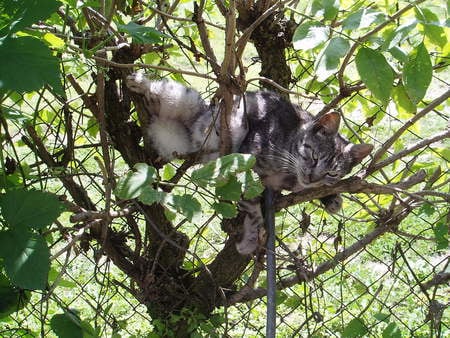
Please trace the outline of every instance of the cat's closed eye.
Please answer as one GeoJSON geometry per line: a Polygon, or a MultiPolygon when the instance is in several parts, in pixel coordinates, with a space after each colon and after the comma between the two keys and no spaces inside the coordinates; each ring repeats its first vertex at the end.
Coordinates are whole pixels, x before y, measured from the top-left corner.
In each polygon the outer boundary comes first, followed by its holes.
{"type": "Polygon", "coordinates": [[[339,173],[335,171],[330,171],[326,173],[326,175],[332,178],[337,178],[339,175],[339,173]]]}

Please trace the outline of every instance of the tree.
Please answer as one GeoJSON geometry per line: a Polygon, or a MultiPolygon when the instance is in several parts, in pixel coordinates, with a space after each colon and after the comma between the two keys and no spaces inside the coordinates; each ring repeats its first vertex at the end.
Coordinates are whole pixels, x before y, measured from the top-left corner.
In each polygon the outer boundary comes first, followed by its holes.
{"type": "MultiPolygon", "coordinates": [[[[254,158],[230,153],[230,137],[226,127],[234,95],[257,86],[275,90],[320,116],[334,109],[342,112],[345,126],[343,132],[348,138],[376,143],[374,156],[352,176],[332,186],[284,195],[273,203],[277,211],[335,193],[348,193],[345,215],[331,219],[309,202],[303,209],[299,227],[294,218],[278,237],[279,268],[288,273],[279,276],[277,287],[280,297],[290,299],[285,290],[313,281],[365,252],[379,239],[394,235],[405,240],[388,240],[388,252],[406,264],[403,268],[426,299],[431,333],[450,329],[440,322],[444,313],[441,292],[448,280],[448,257],[435,263],[421,278],[409,264],[407,248],[432,238],[432,249],[443,253],[448,247],[449,200],[448,103],[448,27],[443,19],[449,14],[434,0],[383,2],[313,1],[246,1],[212,2],[88,1],[1,1],[0,90],[1,95],[2,177],[0,252],[2,268],[2,318],[30,305],[30,290],[39,290],[41,304],[54,301],[64,313],[42,318],[41,335],[50,327],[61,338],[69,332],[95,336],[103,333],[62,302],[55,291],[66,271],[67,263],[52,277],[58,257],[82,251],[98,260],[105,256],[127,277],[118,284],[148,309],[155,334],[183,336],[200,332],[220,332],[201,326],[211,322],[214,310],[263,298],[267,291],[261,284],[263,249],[254,257],[238,255],[234,245],[241,230],[242,216],[235,207],[242,194],[261,194],[262,188],[251,171],[254,158]],[[222,158],[199,167],[194,156],[168,164],[159,157],[141,131],[149,121],[142,108],[142,98],[130,92],[123,83],[126,76],[136,69],[145,69],[154,77],[169,77],[193,85],[219,102],[222,158]],[[323,249],[294,249],[292,241],[286,234],[294,231],[301,243],[310,231],[317,236],[330,230],[332,243],[315,239],[323,249]],[[343,228],[357,225],[356,219],[368,225],[352,236],[343,228]],[[208,229],[221,221],[220,239],[208,229]],[[411,219],[418,224],[411,230],[411,219]],[[329,230],[321,229],[329,221],[329,230]],[[240,279],[248,273],[246,283],[240,279]]],[[[349,338],[364,335],[372,325],[364,316],[368,306],[336,329],[349,338]]],[[[322,313],[313,311],[297,329],[310,331],[310,321],[323,322],[322,313]]],[[[393,319],[383,330],[383,336],[394,336],[400,325],[393,319]]],[[[371,292],[365,287],[371,304],[380,291],[371,292]]],[[[113,333],[120,329],[111,324],[113,333]]]]}

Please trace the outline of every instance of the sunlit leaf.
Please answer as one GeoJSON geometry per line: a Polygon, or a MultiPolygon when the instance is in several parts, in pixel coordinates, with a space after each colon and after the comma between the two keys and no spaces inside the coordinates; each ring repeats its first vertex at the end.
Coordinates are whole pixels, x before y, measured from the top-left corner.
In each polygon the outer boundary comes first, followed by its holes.
{"type": "Polygon", "coordinates": [[[423,32],[430,42],[442,48],[444,48],[448,43],[447,36],[443,27],[440,27],[440,25],[436,25],[436,23],[439,23],[439,18],[431,9],[423,7],[417,7],[416,5],[415,10],[416,17],[420,22],[422,24],[423,32]]]}
{"type": "Polygon", "coordinates": [[[317,62],[315,66],[318,81],[323,81],[338,70],[340,63],[340,59],[345,56],[350,47],[349,41],[341,37],[336,37],[331,39],[324,50],[319,54],[317,62]]]}
{"type": "Polygon", "coordinates": [[[377,23],[382,22],[386,18],[385,14],[376,10],[368,8],[362,8],[357,11],[352,13],[347,17],[343,20],[342,25],[343,29],[348,30],[355,30],[365,28],[377,23]]]}
{"type": "Polygon", "coordinates": [[[413,103],[417,104],[423,99],[430,84],[432,77],[432,65],[430,57],[425,45],[422,43],[415,48],[409,56],[404,66],[403,73],[403,81],[406,92],[413,103]]]}
{"type": "Polygon", "coordinates": [[[229,177],[235,175],[240,172],[244,172],[251,169],[255,163],[255,156],[248,154],[229,154],[207,163],[200,168],[193,171],[191,177],[192,181],[201,186],[205,186],[209,184],[214,186],[223,184],[227,181],[229,177]]]}
{"type": "Polygon", "coordinates": [[[399,85],[395,87],[394,87],[392,91],[392,96],[393,100],[395,103],[400,118],[404,118],[408,117],[409,114],[414,114],[416,111],[416,106],[411,100],[404,88],[403,85],[399,85]]]}
{"type": "Polygon", "coordinates": [[[252,199],[256,197],[261,195],[264,189],[264,187],[259,179],[255,179],[250,171],[247,171],[243,177],[244,181],[243,184],[244,194],[244,198],[247,199],[252,199]]]}
{"type": "Polygon", "coordinates": [[[176,172],[175,167],[170,163],[168,163],[164,165],[162,169],[162,174],[161,176],[162,180],[166,181],[170,180],[174,175],[175,177],[176,172]]]}
{"type": "Polygon", "coordinates": [[[65,44],[64,40],[51,33],[46,33],[45,35],[44,33],[43,39],[49,43],[53,48],[60,49],[64,47],[65,45],[65,44]]]}
{"type": "Polygon", "coordinates": [[[338,0],[313,0],[312,6],[311,11],[312,9],[312,14],[318,16],[323,16],[325,19],[330,20],[335,18],[338,13],[340,5],[340,1],[338,0]]]}
{"type": "Polygon", "coordinates": [[[308,21],[298,26],[295,31],[293,37],[293,45],[294,49],[299,50],[310,50],[324,42],[328,40],[329,36],[329,28],[325,26],[318,22],[312,21],[308,21]]]}
{"type": "Polygon", "coordinates": [[[387,36],[383,45],[383,49],[388,50],[399,46],[403,41],[409,37],[411,32],[415,29],[417,25],[417,21],[413,21],[399,26],[394,30],[387,36]]]}
{"type": "Polygon", "coordinates": [[[117,25],[119,31],[127,34],[132,37],[133,42],[137,43],[146,44],[156,44],[161,43],[163,38],[170,38],[166,35],[151,27],[143,26],[133,22],[128,22],[130,23],[124,25],[120,24],[117,25]]]}
{"type": "Polygon", "coordinates": [[[116,186],[115,193],[119,198],[124,199],[130,199],[138,197],[142,192],[144,188],[154,182],[157,176],[157,172],[155,168],[148,165],[144,163],[137,163],[134,167],[135,171],[128,173],[118,181],[116,186]]]}
{"type": "Polygon", "coordinates": [[[369,48],[364,47],[359,50],[355,60],[357,69],[361,79],[374,96],[385,105],[386,105],[390,97],[393,84],[394,76],[392,69],[382,54],[369,48]]]}

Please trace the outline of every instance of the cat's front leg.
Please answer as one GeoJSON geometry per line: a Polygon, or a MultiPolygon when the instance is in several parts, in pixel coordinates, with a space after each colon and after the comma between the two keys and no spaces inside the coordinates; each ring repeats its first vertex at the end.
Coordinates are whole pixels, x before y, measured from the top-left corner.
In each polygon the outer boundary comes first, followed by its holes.
{"type": "Polygon", "coordinates": [[[255,252],[259,244],[260,238],[260,232],[262,228],[263,222],[264,222],[259,199],[253,199],[239,202],[239,209],[245,213],[243,225],[243,230],[242,239],[238,242],[236,242],[236,248],[238,252],[242,255],[247,255],[251,254],[255,252]]]}
{"type": "Polygon", "coordinates": [[[343,201],[342,197],[338,194],[332,194],[334,195],[329,195],[322,198],[320,198],[320,200],[324,206],[324,208],[327,212],[332,214],[336,213],[340,211],[342,207],[343,201]]]}

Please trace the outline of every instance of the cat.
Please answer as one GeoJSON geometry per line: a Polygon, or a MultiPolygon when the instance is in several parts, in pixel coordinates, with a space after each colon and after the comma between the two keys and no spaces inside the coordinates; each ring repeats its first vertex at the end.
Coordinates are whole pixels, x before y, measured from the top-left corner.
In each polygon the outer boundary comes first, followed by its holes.
{"type": "MultiPolygon", "coordinates": [[[[255,155],[256,161],[254,169],[265,186],[279,193],[283,190],[298,192],[308,188],[334,184],[346,175],[372,151],[373,146],[369,144],[353,144],[339,134],[340,115],[336,112],[331,112],[317,118],[272,91],[247,92],[240,97],[235,98],[230,124],[232,151],[255,155]]],[[[217,112],[213,105],[204,101],[198,92],[177,82],[165,80],[151,81],[141,73],[133,73],[126,78],[126,85],[133,92],[143,96],[145,103],[158,102],[160,110],[151,116],[150,124],[145,131],[159,155],[167,161],[179,156],[201,152],[203,161],[217,158],[220,140],[219,135],[217,112]]],[[[242,239],[236,242],[236,250],[243,255],[250,255],[257,249],[259,242],[259,231],[263,221],[259,198],[248,201],[241,201],[238,208],[245,213],[242,239]]],[[[340,195],[331,195],[320,199],[326,211],[330,213],[337,213],[342,208],[342,199],[340,195]]]]}

